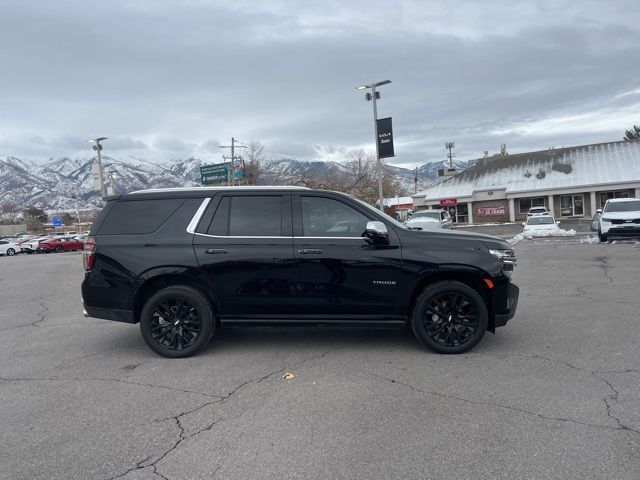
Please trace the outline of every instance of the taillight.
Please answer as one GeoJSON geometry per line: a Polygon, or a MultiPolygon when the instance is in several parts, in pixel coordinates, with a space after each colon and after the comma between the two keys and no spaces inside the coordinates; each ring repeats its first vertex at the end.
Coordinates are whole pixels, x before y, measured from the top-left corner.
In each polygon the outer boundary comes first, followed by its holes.
{"type": "Polygon", "coordinates": [[[91,270],[94,264],[95,260],[95,256],[96,244],[94,238],[90,236],[86,238],[83,249],[83,262],[85,270],[91,270]]]}

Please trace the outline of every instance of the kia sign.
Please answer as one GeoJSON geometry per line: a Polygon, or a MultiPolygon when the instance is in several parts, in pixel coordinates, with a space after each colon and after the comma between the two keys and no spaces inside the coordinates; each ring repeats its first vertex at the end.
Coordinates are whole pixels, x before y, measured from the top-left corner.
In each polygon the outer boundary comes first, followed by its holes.
{"type": "Polygon", "coordinates": [[[441,199],[439,203],[440,203],[440,206],[445,206],[456,205],[457,203],[457,199],[455,198],[451,198],[453,199],[441,199]]]}
{"type": "Polygon", "coordinates": [[[395,157],[394,151],[392,127],[392,117],[377,119],[377,134],[378,152],[379,158],[395,157]]]}

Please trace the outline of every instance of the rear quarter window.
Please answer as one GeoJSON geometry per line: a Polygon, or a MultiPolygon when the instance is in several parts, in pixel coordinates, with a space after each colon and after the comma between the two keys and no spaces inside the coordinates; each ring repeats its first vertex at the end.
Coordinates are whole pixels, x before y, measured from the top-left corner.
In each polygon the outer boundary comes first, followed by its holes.
{"type": "Polygon", "coordinates": [[[124,235],[147,234],[151,233],[158,229],[178,208],[184,204],[185,199],[158,199],[154,200],[138,200],[120,201],[116,202],[108,212],[98,230],[99,235],[115,235],[119,234],[124,235]]]}

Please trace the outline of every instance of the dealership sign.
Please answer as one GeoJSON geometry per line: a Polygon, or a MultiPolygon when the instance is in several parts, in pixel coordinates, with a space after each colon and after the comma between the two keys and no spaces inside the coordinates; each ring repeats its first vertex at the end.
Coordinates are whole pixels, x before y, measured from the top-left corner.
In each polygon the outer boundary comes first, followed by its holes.
{"type": "Polygon", "coordinates": [[[441,199],[439,203],[440,203],[440,206],[445,206],[456,205],[457,203],[457,199],[455,198],[452,198],[448,199],[441,199]]]}
{"type": "Polygon", "coordinates": [[[479,215],[489,216],[500,215],[504,215],[506,212],[505,206],[491,206],[489,207],[477,207],[476,212],[479,215]]]}
{"type": "Polygon", "coordinates": [[[395,157],[394,150],[392,124],[392,117],[377,119],[377,142],[379,158],[395,157]]]}
{"type": "MultiPolygon", "coordinates": [[[[225,163],[208,165],[204,165],[200,167],[201,181],[202,185],[208,185],[223,184],[229,182],[229,172],[231,169],[230,161],[225,163]]],[[[234,165],[234,174],[233,176],[235,180],[242,180],[244,177],[244,165],[242,161],[237,161],[234,165]]]]}

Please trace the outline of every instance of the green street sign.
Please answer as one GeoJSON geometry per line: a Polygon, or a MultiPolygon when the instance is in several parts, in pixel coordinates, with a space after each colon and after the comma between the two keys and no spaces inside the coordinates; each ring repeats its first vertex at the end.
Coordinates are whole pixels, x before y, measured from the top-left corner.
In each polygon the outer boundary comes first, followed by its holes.
{"type": "Polygon", "coordinates": [[[200,167],[201,181],[202,185],[213,185],[218,184],[227,183],[228,179],[228,163],[221,163],[223,164],[204,165],[200,167]]]}

